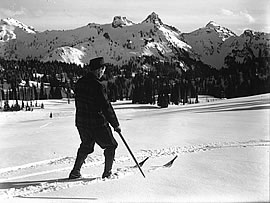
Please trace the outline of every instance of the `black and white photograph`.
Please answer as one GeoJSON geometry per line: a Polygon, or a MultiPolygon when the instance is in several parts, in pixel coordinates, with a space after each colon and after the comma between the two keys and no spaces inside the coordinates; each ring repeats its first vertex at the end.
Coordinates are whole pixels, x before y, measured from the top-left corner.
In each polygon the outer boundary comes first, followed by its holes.
{"type": "Polygon", "coordinates": [[[0,0],[0,202],[6,203],[29,202],[71,203],[80,202],[206,202],[242,202],[269,202],[270,154],[270,3],[266,0],[167,0],[100,0],[0,0]]]}

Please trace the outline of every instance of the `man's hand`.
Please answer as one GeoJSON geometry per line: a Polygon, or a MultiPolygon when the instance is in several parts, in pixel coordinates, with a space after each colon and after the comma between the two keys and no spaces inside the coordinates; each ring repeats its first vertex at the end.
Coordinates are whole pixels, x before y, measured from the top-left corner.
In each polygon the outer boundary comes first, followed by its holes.
{"type": "Polygon", "coordinates": [[[114,128],[114,131],[118,132],[116,133],[121,133],[121,129],[120,126],[118,126],[114,128]]]}

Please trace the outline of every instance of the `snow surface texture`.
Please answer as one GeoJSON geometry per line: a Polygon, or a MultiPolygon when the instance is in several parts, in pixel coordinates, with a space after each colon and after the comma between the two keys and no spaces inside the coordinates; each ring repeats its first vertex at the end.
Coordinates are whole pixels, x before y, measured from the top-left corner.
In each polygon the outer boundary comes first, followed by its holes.
{"type": "MultiPolygon", "coordinates": [[[[94,154],[89,155],[82,169],[83,179],[70,181],[66,179],[73,165],[77,149],[80,143],[78,134],[74,124],[74,101],[67,105],[67,100],[44,100],[45,110],[37,109],[31,112],[0,112],[0,159],[0,188],[1,202],[77,202],[91,200],[115,202],[135,201],[146,202],[154,201],[163,202],[173,201],[178,202],[224,202],[269,201],[269,150],[270,146],[269,131],[269,124],[270,94],[256,96],[226,100],[219,100],[183,106],[170,106],[166,109],[161,109],[156,106],[133,104],[129,101],[117,102],[113,104],[120,121],[125,138],[139,162],[149,157],[142,168],[147,178],[142,176],[137,168],[133,168],[134,162],[117,134],[114,135],[119,144],[113,169],[115,174],[113,179],[104,181],[100,178],[104,165],[104,159],[100,148],[96,146],[94,154]],[[178,156],[171,167],[163,167],[163,165],[174,158],[178,156]],[[48,116],[52,112],[53,118],[48,116]]],[[[207,97],[200,97],[200,101],[212,100],[207,97]]]]}

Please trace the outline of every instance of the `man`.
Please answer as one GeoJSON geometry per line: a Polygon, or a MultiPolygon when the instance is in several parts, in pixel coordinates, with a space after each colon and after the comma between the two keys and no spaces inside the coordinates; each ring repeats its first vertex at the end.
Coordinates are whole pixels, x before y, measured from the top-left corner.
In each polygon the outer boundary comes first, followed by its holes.
{"type": "Polygon", "coordinates": [[[69,176],[69,179],[73,179],[80,178],[81,176],[80,170],[88,154],[93,153],[95,142],[104,150],[105,162],[105,167],[101,178],[109,178],[112,172],[111,171],[115,154],[115,150],[118,144],[114,138],[109,124],[113,127],[116,132],[120,133],[121,131],[117,117],[113,108],[108,99],[100,79],[104,74],[106,68],[103,57],[99,57],[91,60],[89,66],[87,67],[88,73],[78,81],[75,87],[75,95],[76,117],[75,122],[80,136],[81,142],[80,146],[77,152],[77,155],[74,166],[69,176]]]}

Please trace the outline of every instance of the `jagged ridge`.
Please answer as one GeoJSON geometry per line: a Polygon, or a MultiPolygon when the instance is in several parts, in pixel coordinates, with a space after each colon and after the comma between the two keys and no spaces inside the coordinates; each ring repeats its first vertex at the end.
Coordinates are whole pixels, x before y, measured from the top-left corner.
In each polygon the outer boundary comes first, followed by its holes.
{"type": "Polygon", "coordinates": [[[240,62],[245,60],[251,54],[245,54],[247,49],[255,56],[262,54],[269,57],[269,34],[260,32],[246,31],[238,37],[234,32],[211,21],[204,27],[198,29],[190,33],[182,33],[175,27],[164,24],[154,11],[144,20],[140,23],[134,23],[126,18],[121,16],[115,16],[111,24],[106,24],[102,25],[91,23],[87,25],[76,29],[64,31],[53,31],[37,32],[33,28],[13,19],[5,19],[0,21],[0,57],[8,60],[13,59],[18,59],[35,58],[44,61],[49,61],[56,60],[69,63],[74,63],[82,65],[89,62],[90,59],[100,55],[104,56],[107,62],[118,65],[123,65],[128,63],[129,61],[145,55],[150,56],[154,56],[161,60],[167,60],[176,59],[180,57],[189,57],[195,60],[201,60],[202,62],[218,69],[224,66],[224,59],[228,56],[233,55],[240,62]]]}

